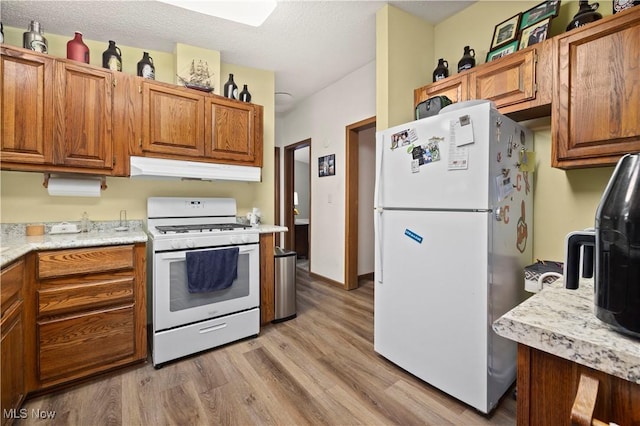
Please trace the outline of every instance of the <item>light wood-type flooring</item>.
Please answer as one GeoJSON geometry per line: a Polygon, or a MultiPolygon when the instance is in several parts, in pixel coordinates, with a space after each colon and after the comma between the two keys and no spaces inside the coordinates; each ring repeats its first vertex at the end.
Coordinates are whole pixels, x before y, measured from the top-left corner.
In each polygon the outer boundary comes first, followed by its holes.
{"type": "Polygon", "coordinates": [[[27,418],[14,423],[21,425],[316,425],[481,425],[486,424],[515,425],[515,402],[509,391],[491,416],[485,416],[410,375],[378,355],[373,351],[373,281],[361,282],[361,288],[348,292],[312,278],[299,267],[297,282],[298,318],[281,323],[264,327],[258,337],[241,341],[170,363],[156,370],[150,363],[131,367],[58,392],[29,399],[22,408],[27,408],[27,418]],[[56,412],[52,420],[35,419],[33,409],[43,413],[56,412]]]}

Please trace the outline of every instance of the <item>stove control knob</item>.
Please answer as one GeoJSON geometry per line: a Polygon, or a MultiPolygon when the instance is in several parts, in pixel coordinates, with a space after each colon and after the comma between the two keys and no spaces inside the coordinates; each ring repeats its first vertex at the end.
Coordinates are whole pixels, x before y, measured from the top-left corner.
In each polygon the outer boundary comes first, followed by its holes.
{"type": "Polygon", "coordinates": [[[171,241],[171,248],[173,249],[177,249],[181,248],[180,243],[180,241],[174,240],[176,241],[171,241]]]}
{"type": "Polygon", "coordinates": [[[244,243],[248,243],[249,241],[249,236],[247,235],[243,235],[242,238],[242,242],[244,243]]]}
{"type": "Polygon", "coordinates": [[[194,248],[195,246],[195,244],[193,240],[187,240],[186,242],[186,246],[189,248],[194,248]]]}
{"type": "Polygon", "coordinates": [[[239,244],[241,242],[239,237],[237,236],[231,236],[230,238],[230,242],[233,244],[239,244]]]}

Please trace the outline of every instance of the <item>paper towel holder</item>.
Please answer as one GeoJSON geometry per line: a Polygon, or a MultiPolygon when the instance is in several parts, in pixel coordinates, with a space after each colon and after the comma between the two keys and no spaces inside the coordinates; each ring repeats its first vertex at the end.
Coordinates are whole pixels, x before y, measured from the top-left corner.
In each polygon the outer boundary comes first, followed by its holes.
{"type": "MultiPolygon", "coordinates": [[[[101,190],[106,190],[107,188],[106,180],[106,176],[97,176],[100,180],[101,184],[100,186],[101,190]]],[[[51,173],[44,173],[44,177],[43,186],[48,189],[49,180],[52,176],[51,177],[51,173]]],[[[74,177],[74,175],[68,175],[68,177],[74,177]]],[[[82,175],[82,177],[87,177],[83,175],[82,175]]],[[[89,176],[93,178],[95,176],[89,176]]]]}

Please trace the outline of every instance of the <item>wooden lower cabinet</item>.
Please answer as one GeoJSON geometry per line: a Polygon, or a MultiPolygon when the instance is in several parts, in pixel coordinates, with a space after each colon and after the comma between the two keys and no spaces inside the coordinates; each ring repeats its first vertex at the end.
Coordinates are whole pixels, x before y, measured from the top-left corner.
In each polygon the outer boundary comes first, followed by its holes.
{"type": "Polygon", "coordinates": [[[275,278],[274,265],[274,233],[264,233],[260,235],[260,321],[261,325],[269,324],[275,317],[275,291],[274,282],[275,278]]]}
{"type": "Polygon", "coordinates": [[[518,348],[517,399],[517,425],[571,425],[570,417],[581,375],[592,377],[599,382],[599,390],[593,415],[597,419],[607,423],[611,422],[621,425],[640,425],[640,385],[541,351],[519,343],[518,348]]]}
{"type": "Polygon", "coordinates": [[[27,337],[33,348],[33,355],[26,358],[32,365],[29,381],[30,390],[37,391],[51,388],[131,363],[145,360],[147,355],[146,328],[146,287],[145,244],[132,244],[127,245],[44,251],[32,254],[36,269],[36,279],[31,287],[30,322],[27,337]]]}
{"type": "Polygon", "coordinates": [[[3,269],[1,274],[2,314],[0,325],[1,333],[0,356],[1,386],[1,399],[2,425],[10,424],[17,415],[17,411],[26,396],[24,352],[24,305],[22,297],[22,286],[24,278],[24,263],[22,259],[3,269]]]}

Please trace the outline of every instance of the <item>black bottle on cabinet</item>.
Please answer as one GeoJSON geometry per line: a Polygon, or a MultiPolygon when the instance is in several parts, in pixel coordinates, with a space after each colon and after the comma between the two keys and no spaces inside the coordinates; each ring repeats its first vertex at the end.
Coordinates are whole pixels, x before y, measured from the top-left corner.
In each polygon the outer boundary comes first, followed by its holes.
{"type": "Polygon", "coordinates": [[[243,101],[244,102],[250,102],[251,100],[251,95],[249,91],[248,92],[247,84],[245,84],[243,85],[243,89],[240,93],[239,96],[239,100],[243,101]]]}
{"type": "Polygon", "coordinates": [[[438,64],[437,66],[433,72],[433,82],[435,82],[443,79],[449,77],[448,63],[445,59],[441,58],[438,60],[438,64]]]}
{"type": "Polygon", "coordinates": [[[224,96],[231,99],[238,99],[238,92],[236,83],[234,82],[234,78],[233,74],[229,74],[229,80],[225,83],[224,88],[224,96]]]}
{"type": "Polygon", "coordinates": [[[115,41],[109,40],[109,47],[103,53],[103,67],[115,71],[122,71],[122,62],[120,49],[116,46],[115,41]]]}
{"type": "Polygon", "coordinates": [[[148,79],[155,80],[155,69],[152,57],[150,57],[148,52],[143,52],[143,57],[137,64],[137,75],[148,79]]]}
{"type": "Polygon", "coordinates": [[[474,49],[473,49],[468,46],[464,46],[464,53],[462,57],[458,63],[458,72],[460,72],[474,67],[476,62],[475,61],[475,53],[474,49]]]}

